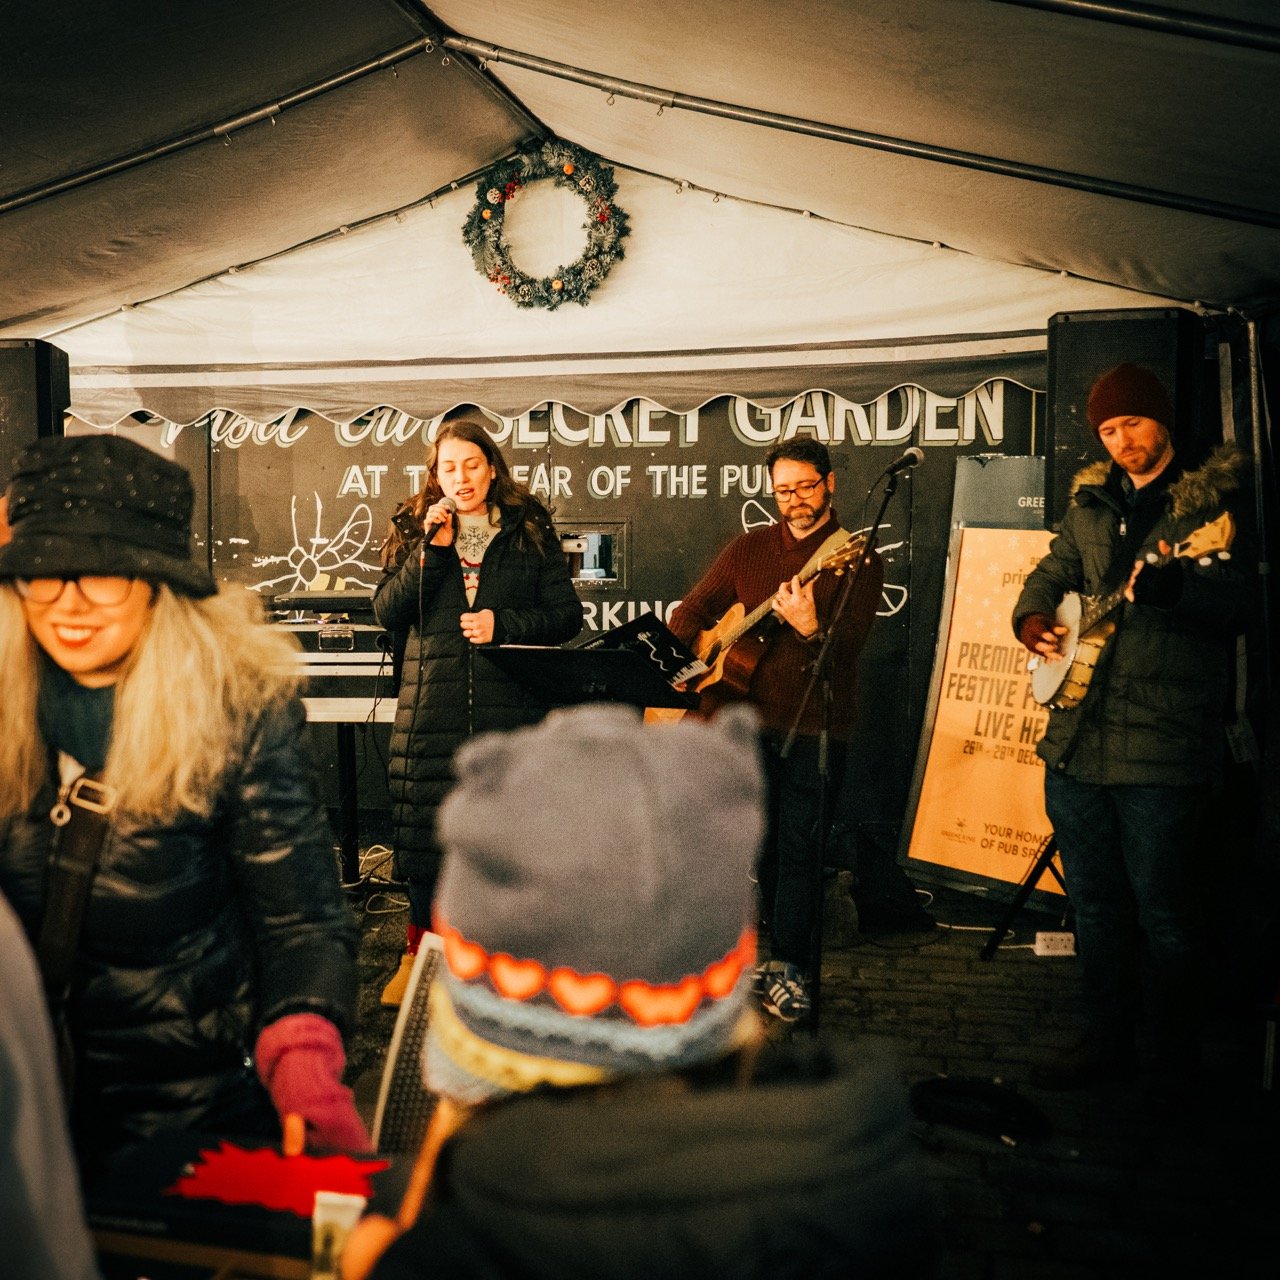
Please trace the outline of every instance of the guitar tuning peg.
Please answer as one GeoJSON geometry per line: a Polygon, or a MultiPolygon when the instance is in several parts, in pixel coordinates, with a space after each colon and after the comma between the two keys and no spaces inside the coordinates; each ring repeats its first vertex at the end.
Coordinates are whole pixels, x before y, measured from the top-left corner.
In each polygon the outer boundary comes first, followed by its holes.
{"type": "Polygon", "coordinates": [[[1146,563],[1152,565],[1156,564],[1160,557],[1155,551],[1148,551],[1145,557],[1146,563]]]}
{"type": "Polygon", "coordinates": [[[1224,561],[1232,559],[1230,550],[1223,549],[1218,552],[1218,558],[1224,561]]]}
{"type": "Polygon", "coordinates": [[[1200,558],[1196,563],[1202,567],[1207,567],[1211,565],[1213,561],[1211,556],[1206,555],[1200,558]]]}

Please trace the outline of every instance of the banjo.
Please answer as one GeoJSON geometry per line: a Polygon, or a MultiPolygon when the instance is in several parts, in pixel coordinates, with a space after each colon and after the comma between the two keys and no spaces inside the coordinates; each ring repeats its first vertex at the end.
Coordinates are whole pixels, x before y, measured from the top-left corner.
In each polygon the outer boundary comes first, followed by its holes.
{"type": "MultiPolygon", "coordinates": [[[[1037,703],[1060,711],[1078,706],[1087,693],[1098,662],[1116,628],[1115,614],[1124,602],[1127,584],[1104,596],[1094,597],[1071,592],[1064,597],[1056,612],[1055,625],[1066,627],[1066,633],[1059,637],[1060,658],[1035,657],[1028,663],[1032,694],[1037,703]]],[[[1226,560],[1236,531],[1230,513],[1224,512],[1218,519],[1195,530],[1166,554],[1148,552],[1145,563],[1159,568],[1180,557],[1207,561],[1214,553],[1226,560]]]]}

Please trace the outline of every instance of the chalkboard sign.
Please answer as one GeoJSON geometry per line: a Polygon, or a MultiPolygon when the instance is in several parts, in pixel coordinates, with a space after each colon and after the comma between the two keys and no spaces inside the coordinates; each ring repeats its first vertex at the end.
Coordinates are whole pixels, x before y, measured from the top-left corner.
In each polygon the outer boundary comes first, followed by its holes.
{"type": "MultiPolygon", "coordinates": [[[[488,415],[490,429],[513,469],[552,509],[586,606],[584,640],[651,610],[665,619],[725,543],[744,530],[777,519],[763,458],[779,440],[812,436],[829,444],[836,469],[835,507],[844,526],[856,532],[877,508],[870,493],[886,466],[913,444],[926,455],[893,498],[878,539],[887,572],[883,600],[863,661],[863,728],[850,753],[850,778],[841,803],[864,824],[896,825],[902,817],[938,627],[956,458],[973,454],[1025,455],[1042,451],[1044,355],[1015,353],[974,360],[848,366],[842,385],[808,388],[803,365],[793,370],[795,397],[778,407],[763,407],[729,393],[690,412],[676,415],[638,394],[609,413],[588,416],[555,401],[551,384],[544,405],[515,419],[488,415]]],[[[379,578],[378,550],[393,509],[421,485],[427,448],[436,424],[384,407],[346,424],[300,409],[264,425],[218,410],[188,425],[155,421],[116,428],[188,466],[197,481],[201,546],[216,577],[269,593],[369,589],[379,578]]]]}

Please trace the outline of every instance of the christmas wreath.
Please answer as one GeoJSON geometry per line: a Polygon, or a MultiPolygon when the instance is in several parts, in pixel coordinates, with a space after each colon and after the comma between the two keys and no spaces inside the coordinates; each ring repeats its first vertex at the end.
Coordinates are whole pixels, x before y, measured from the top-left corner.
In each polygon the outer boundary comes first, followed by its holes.
{"type": "Polygon", "coordinates": [[[519,307],[537,307],[552,311],[568,300],[584,305],[623,254],[622,241],[629,233],[627,214],[614,203],[616,188],[612,169],[590,153],[562,141],[553,140],[491,168],[477,184],[477,199],[463,227],[463,236],[478,269],[519,307]],[[581,258],[540,279],[524,272],[513,263],[506,240],[504,218],[506,204],[528,184],[547,178],[582,197],[587,207],[586,246],[581,258]]]}

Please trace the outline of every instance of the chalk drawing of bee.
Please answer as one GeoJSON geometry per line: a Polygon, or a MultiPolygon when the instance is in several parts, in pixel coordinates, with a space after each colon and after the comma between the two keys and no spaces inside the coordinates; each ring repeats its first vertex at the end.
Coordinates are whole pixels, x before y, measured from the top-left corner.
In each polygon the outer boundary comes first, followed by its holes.
{"type": "Polygon", "coordinates": [[[360,503],[354,508],[341,530],[332,538],[323,535],[323,502],[316,491],[314,495],[315,510],[314,531],[309,537],[299,532],[299,501],[296,495],[291,498],[291,522],[294,545],[286,555],[254,557],[254,566],[287,565],[289,570],[278,576],[251,585],[252,589],[260,591],[295,591],[335,589],[336,580],[341,579],[341,586],[347,589],[373,589],[380,571],[379,564],[364,559],[372,536],[373,516],[368,504],[360,503]]]}
{"type": "MultiPolygon", "coordinates": [[[[875,616],[882,617],[894,616],[905,607],[909,592],[906,586],[886,581],[883,585],[881,605],[875,616]]],[[[741,521],[744,532],[777,522],[777,518],[756,499],[748,499],[741,508],[741,521]]],[[[905,546],[904,539],[893,543],[879,543],[877,549],[886,564],[893,561],[892,552],[905,546]]],[[[880,526],[881,530],[888,529],[889,524],[880,526]]],[[[862,534],[868,531],[858,530],[862,534]]]]}

